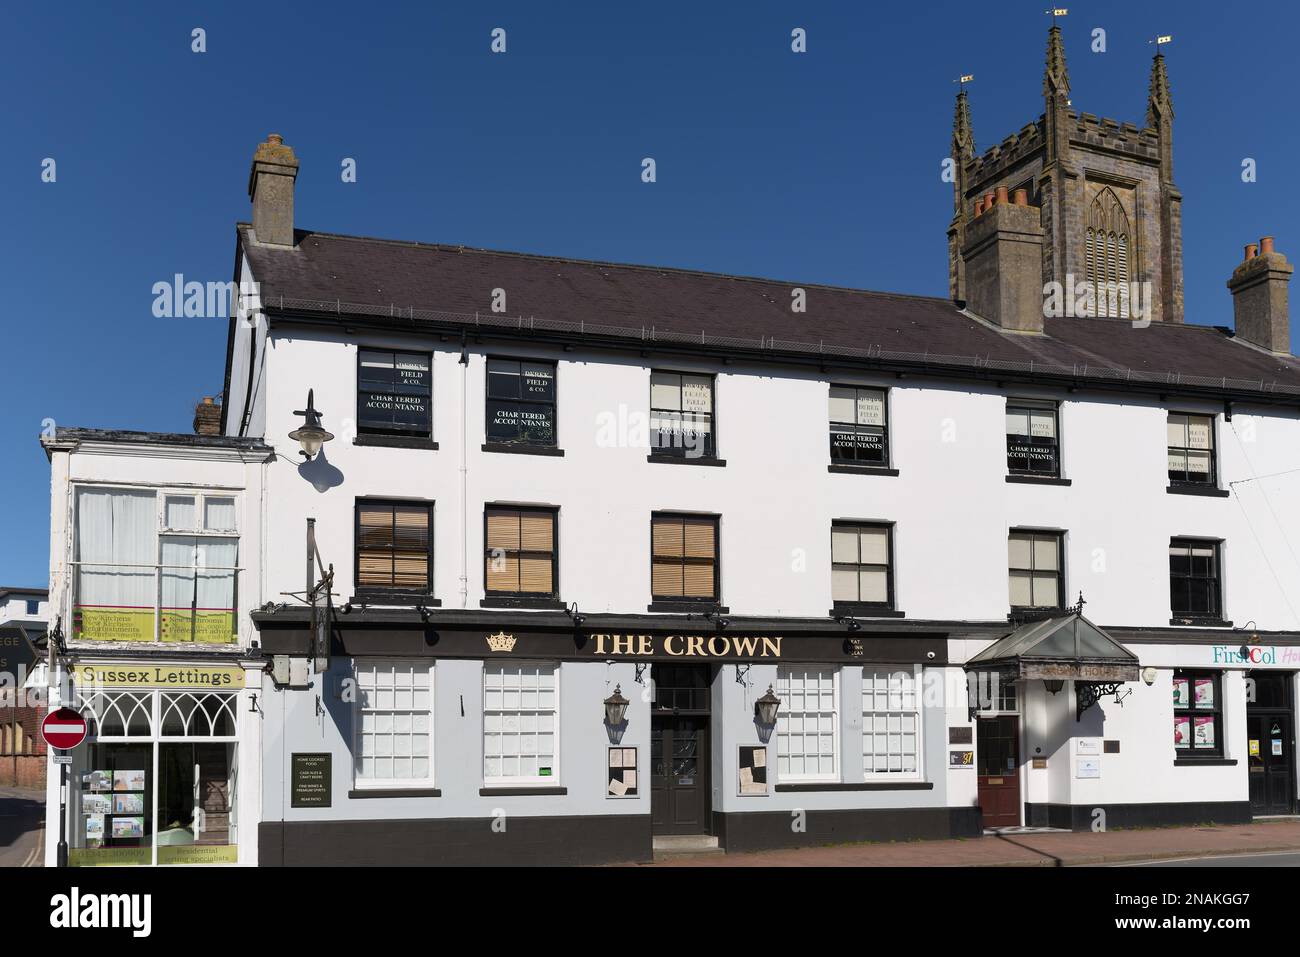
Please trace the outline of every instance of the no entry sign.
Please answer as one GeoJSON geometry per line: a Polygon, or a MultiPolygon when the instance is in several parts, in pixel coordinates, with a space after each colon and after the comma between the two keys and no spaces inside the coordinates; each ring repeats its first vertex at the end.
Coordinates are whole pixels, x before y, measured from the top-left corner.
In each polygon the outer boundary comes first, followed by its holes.
{"type": "Polygon", "coordinates": [[[49,747],[62,750],[74,749],[84,742],[87,735],[87,725],[85,719],[76,711],[66,708],[61,708],[45,716],[41,728],[42,736],[49,747]]]}

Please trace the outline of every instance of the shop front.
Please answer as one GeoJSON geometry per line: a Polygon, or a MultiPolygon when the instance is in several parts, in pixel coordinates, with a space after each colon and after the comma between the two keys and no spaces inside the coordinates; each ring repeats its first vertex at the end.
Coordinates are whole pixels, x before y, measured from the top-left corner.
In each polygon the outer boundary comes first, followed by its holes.
{"type": "MultiPolygon", "coordinates": [[[[246,721],[256,715],[243,664],[234,663],[116,661],[75,663],[70,668],[67,706],[80,712],[88,722],[88,741],[73,751],[68,779],[67,828],[70,866],[237,864],[249,829],[242,822],[256,819],[255,782],[245,781],[244,769],[249,763],[246,721]]],[[[50,807],[49,833],[58,834],[58,802],[50,807]]]]}

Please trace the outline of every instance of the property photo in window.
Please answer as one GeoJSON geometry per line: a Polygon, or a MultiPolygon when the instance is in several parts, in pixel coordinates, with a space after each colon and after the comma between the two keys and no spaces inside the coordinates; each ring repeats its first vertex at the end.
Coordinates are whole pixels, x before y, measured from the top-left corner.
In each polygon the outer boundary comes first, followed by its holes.
{"type": "Polygon", "coordinates": [[[868,780],[881,775],[901,777],[919,775],[921,722],[918,691],[919,677],[915,671],[894,666],[868,666],[863,669],[862,703],[864,772],[868,780]]]}
{"type": "Polygon", "coordinates": [[[1058,532],[1011,530],[1008,541],[1010,602],[1013,609],[1055,609],[1063,606],[1062,544],[1064,536],[1058,532]]]}
{"type": "Polygon", "coordinates": [[[1219,566],[1220,543],[1212,540],[1176,538],[1171,540],[1169,548],[1170,564],[1170,595],[1172,616],[1176,618],[1216,620],[1222,618],[1219,566]]]}
{"type": "Polygon", "coordinates": [[[795,665],[781,665],[778,670],[776,693],[782,702],[777,718],[776,738],[777,744],[778,780],[782,782],[824,780],[838,780],[838,706],[837,669],[795,665]]]}
{"type": "Polygon", "coordinates": [[[1214,485],[1217,481],[1215,461],[1214,436],[1214,416],[1170,412],[1167,423],[1168,441],[1168,472],[1171,483],[1180,484],[1214,485]]]}
{"type": "Polygon", "coordinates": [[[430,503],[410,503],[365,499],[356,502],[355,558],[356,590],[361,593],[427,596],[432,593],[433,544],[432,531],[434,506],[430,503]]]}
{"type": "Polygon", "coordinates": [[[719,601],[718,560],[718,520],[716,516],[703,516],[668,514],[652,515],[652,562],[651,575],[653,600],[715,602],[719,601]]]}
{"type": "Polygon", "coordinates": [[[651,371],[650,420],[651,452],[655,455],[678,456],[693,458],[710,458],[715,456],[714,433],[714,380],[713,376],[657,371],[651,371]]]}
{"type": "Polygon", "coordinates": [[[1007,465],[1009,474],[1048,477],[1060,477],[1058,411],[1056,403],[1008,399],[1006,411],[1007,465]]]}
{"type": "Polygon", "coordinates": [[[358,383],[357,428],[359,433],[428,438],[432,433],[432,391],[430,354],[424,353],[369,349],[362,348],[358,354],[358,383]]]}
{"type": "Polygon", "coordinates": [[[829,410],[830,453],[832,464],[871,467],[888,467],[889,461],[886,391],[878,389],[831,385],[830,389],[829,410]]]}
{"type": "Polygon", "coordinates": [[[354,759],[356,780],[359,786],[411,787],[433,786],[433,735],[432,667],[429,661],[358,659],[356,663],[357,692],[354,707],[354,759]]]}
{"type": "Polygon", "coordinates": [[[1222,756],[1222,711],[1219,675],[1211,671],[1191,671],[1175,670],[1173,677],[1173,710],[1175,755],[1180,758],[1213,757],[1222,756]]]}
{"type": "Polygon", "coordinates": [[[84,487],[77,489],[75,525],[75,592],[72,624],[74,637],[89,640],[227,644],[237,641],[236,606],[239,544],[236,501],[229,493],[182,493],[84,487]]]}
{"type": "Polygon", "coordinates": [[[517,444],[553,447],[556,443],[555,417],[556,413],[556,364],[551,362],[533,360],[489,359],[487,375],[487,443],[517,444]]]}
{"type": "Polygon", "coordinates": [[[863,523],[835,521],[831,529],[832,595],[835,606],[850,610],[855,607],[891,609],[893,605],[892,558],[892,526],[881,523],[863,523]]]}
{"type": "Polygon", "coordinates": [[[502,785],[535,783],[556,784],[558,776],[558,669],[554,663],[500,662],[484,662],[484,702],[483,747],[485,783],[502,785]]]}
{"type": "Polygon", "coordinates": [[[531,598],[553,598],[557,593],[558,571],[556,541],[557,510],[550,508],[499,507],[492,506],[485,511],[485,589],[488,596],[531,598]]]}

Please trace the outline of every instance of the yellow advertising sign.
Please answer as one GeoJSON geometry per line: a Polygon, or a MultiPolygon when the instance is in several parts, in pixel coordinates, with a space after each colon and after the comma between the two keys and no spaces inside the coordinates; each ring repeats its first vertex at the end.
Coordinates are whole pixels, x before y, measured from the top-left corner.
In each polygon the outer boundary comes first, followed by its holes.
{"type": "Polygon", "coordinates": [[[152,608],[145,609],[114,606],[95,606],[79,605],[74,610],[74,638],[84,640],[154,642],[154,612],[152,608]]]}
{"type": "Polygon", "coordinates": [[[237,845],[175,845],[175,846],[158,846],[158,865],[237,864],[238,850],[237,845]]]}
{"type": "Polygon", "coordinates": [[[93,686],[106,689],[125,688],[144,688],[222,690],[237,690],[245,686],[245,673],[243,668],[236,666],[219,666],[196,664],[121,663],[110,665],[77,665],[72,669],[74,678],[79,687],[93,686]]]}
{"type": "Polygon", "coordinates": [[[137,865],[149,865],[151,854],[149,847],[116,847],[112,848],[69,848],[69,864],[75,867],[137,865]]]}

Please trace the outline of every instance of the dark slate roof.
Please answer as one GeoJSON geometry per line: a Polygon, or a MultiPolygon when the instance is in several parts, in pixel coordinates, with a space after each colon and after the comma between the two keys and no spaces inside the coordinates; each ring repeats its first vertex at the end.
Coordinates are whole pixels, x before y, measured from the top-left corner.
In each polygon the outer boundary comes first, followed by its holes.
{"type": "Polygon", "coordinates": [[[53,438],[42,438],[42,444],[48,448],[88,441],[175,446],[179,447],[237,449],[272,454],[274,450],[259,438],[242,437],[222,435],[204,435],[188,433],[170,433],[72,427],[57,427],[53,438]]]}
{"type": "Polygon", "coordinates": [[[471,324],[486,330],[508,328],[764,351],[869,358],[882,363],[911,362],[962,370],[1068,376],[1076,381],[1163,384],[1247,394],[1277,393],[1276,399],[1294,402],[1300,395],[1300,360],[1272,355],[1232,339],[1230,331],[1206,325],[1157,323],[1137,329],[1127,320],[1063,318],[1047,320],[1044,337],[1007,333],[963,313],[950,300],[666,268],[606,263],[434,244],[425,244],[299,231],[293,250],[252,243],[247,224],[237,229],[269,312],[407,319],[440,327],[471,324]],[[508,316],[485,312],[497,287],[507,290],[508,316]],[[807,290],[807,312],[791,312],[791,290],[797,286],[807,290]]]}
{"type": "Polygon", "coordinates": [[[48,587],[34,587],[30,588],[15,586],[0,586],[0,601],[11,595],[39,595],[48,596],[48,587]]]}
{"type": "Polygon", "coordinates": [[[966,665],[968,669],[1016,660],[1032,659],[1050,661],[1057,661],[1070,659],[1105,660],[1110,659],[1135,664],[1138,658],[1130,651],[1080,614],[1076,612],[1067,615],[1026,623],[970,658],[966,665]]]}

